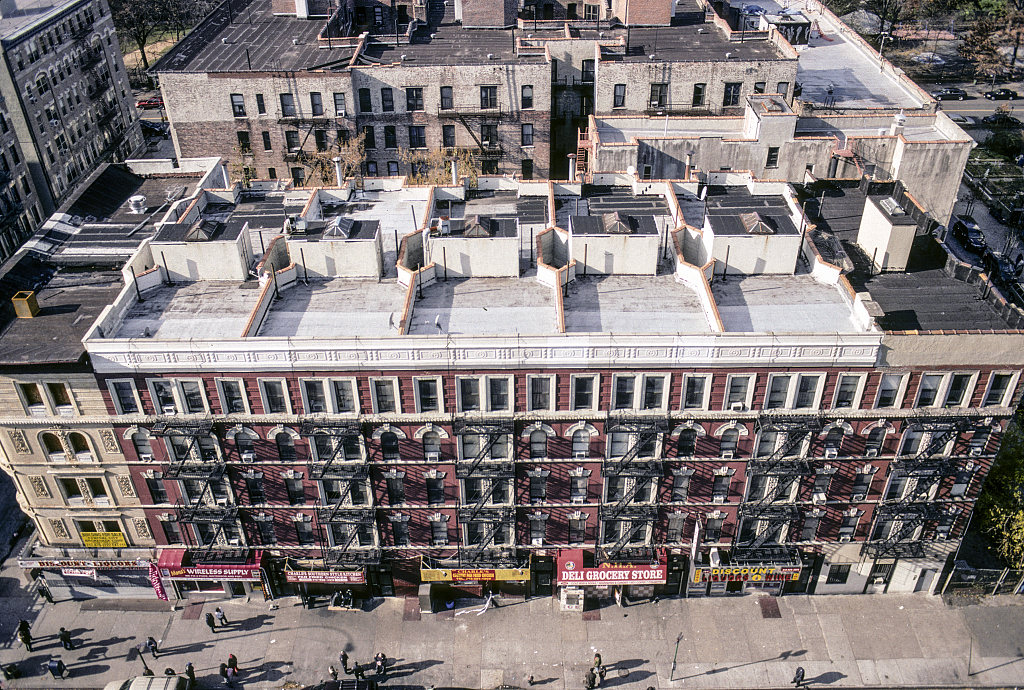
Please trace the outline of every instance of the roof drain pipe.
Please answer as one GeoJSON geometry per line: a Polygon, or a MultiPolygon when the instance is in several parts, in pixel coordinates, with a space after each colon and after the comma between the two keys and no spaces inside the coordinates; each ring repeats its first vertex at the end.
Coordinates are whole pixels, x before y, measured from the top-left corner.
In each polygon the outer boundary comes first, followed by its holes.
{"type": "Polygon", "coordinates": [[[305,267],[304,249],[300,247],[300,258],[303,274],[303,282],[305,286],[309,286],[308,279],[308,272],[306,266],[305,267]]]}

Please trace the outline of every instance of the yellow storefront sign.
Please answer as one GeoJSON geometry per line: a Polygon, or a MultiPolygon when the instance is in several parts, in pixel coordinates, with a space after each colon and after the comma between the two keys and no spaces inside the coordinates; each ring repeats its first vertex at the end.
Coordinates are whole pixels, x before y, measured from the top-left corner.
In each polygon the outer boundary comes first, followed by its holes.
{"type": "Polygon", "coordinates": [[[84,532],[81,534],[84,545],[91,548],[121,548],[128,547],[123,532],[84,532]]]}
{"type": "Polygon", "coordinates": [[[530,578],[530,568],[516,569],[421,569],[420,573],[422,582],[480,581],[524,581],[530,578]]]}

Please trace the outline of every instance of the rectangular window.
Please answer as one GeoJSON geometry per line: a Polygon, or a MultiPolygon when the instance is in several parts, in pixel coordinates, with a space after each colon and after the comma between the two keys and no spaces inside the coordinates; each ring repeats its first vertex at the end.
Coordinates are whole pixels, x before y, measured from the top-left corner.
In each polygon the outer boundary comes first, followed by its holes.
{"type": "Polygon", "coordinates": [[[375,413],[393,413],[398,411],[396,402],[395,383],[393,380],[382,379],[372,380],[372,389],[374,393],[374,409],[375,413]]]}
{"type": "Polygon", "coordinates": [[[651,376],[649,375],[644,377],[644,388],[642,405],[642,409],[647,410],[658,409],[663,407],[663,402],[665,387],[665,376],[651,376]]]}
{"type": "Polygon", "coordinates": [[[836,393],[834,407],[839,408],[849,408],[854,406],[855,400],[859,386],[860,377],[853,375],[840,375],[836,389],[836,393]]]}
{"type": "Polygon", "coordinates": [[[784,99],[788,97],[789,87],[789,82],[781,81],[777,83],[776,93],[780,94],[784,99]]]}
{"type": "Polygon", "coordinates": [[[766,87],[766,83],[762,81],[760,82],[754,82],[754,94],[761,94],[765,93],[766,87]]]}
{"type": "Polygon", "coordinates": [[[592,59],[583,59],[581,67],[581,79],[583,83],[593,83],[595,79],[595,61],[592,59]]]}
{"type": "Polygon", "coordinates": [[[489,408],[492,411],[509,411],[510,407],[509,386],[509,379],[502,377],[489,377],[487,380],[488,386],[489,408]]]}
{"type": "Polygon", "coordinates": [[[531,503],[542,503],[546,500],[547,490],[547,477],[539,475],[529,476],[529,491],[531,503]]]}
{"type": "Polygon", "coordinates": [[[480,86],[480,109],[493,109],[498,107],[497,86],[480,86]]]}
{"type": "Polygon", "coordinates": [[[531,543],[543,543],[546,536],[546,527],[547,519],[530,519],[530,533],[531,543]]]}
{"type": "Polygon", "coordinates": [[[533,102],[534,98],[532,85],[523,85],[521,88],[521,109],[531,109],[534,107],[533,102]]]}
{"type": "Polygon", "coordinates": [[[826,580],[826,584],[838,584],[836,585],[846,584],[848,579],[851,568],[851,564],[833,564],[830,565],[826,580]]]}
{"type": "Polygon", "coordinates": [[[585,410],[592,409],[594,404],[595,377],[589,376],[574,376],[572,391],[573,396],[572,405],[572,410],[585,410]]]}
{"type": "Polygon", "coordinates": [[[815,407],[817,403],[817,395],[820,379],[820,375],[800,375],[798,379],[798,383],[794,407],[797,409],[807,409],[815,407]]]}
{"type": "Polygon", "coordinates": [[[586,539],[586,519],[570,518],[569,523],[569,543],[575,545],[584,543],[586,539]]]}
{"type": "Polygon", "coordinates": [[[356,400],[354,390],[354,383],[350,380],[332,380],[332,390],[335,413],[353,413],[357,411],[356,400]]]}
{"type": "Polygon", "coordinates": [[[810,541],[815,540],[820,523],[821,518],[814,516],[807,516],[804,520],[801,532],[800,539],[803,541],[810,541]]]}
{"type": "Polygon", "coordinates": [[[299,132],[294,130],[287,130],[285,133],[286,143],[286,147],[289,152],[295,152],[300,149],[299,132]]]}
{"type": "Polygon", "coordinates": [[[417,391],[419,406],[419,412],[434,412],[439,411],[438,384],[437,379],[417,379],[417,391]]]}
{"type": "Polygon", "coordinates": [[[687,500],[690,479],[690,475],[680,472],[674,475],[673,480],[671,499],[674,502],[683,502],[687,500]]]}
{"type": "Polygon", "coordinates": [[[551,398],[550,394],[551,382],[549,377],[536,376],[532,377],[528,377],[528,387],[530,410],[548,410],[551,406],[551,398]]]}
{"type": "Polygon", "coordinates": [[[435,521],[431,521],[431,541],[433,546],[442,546],[448,544],[448,530],[447,521],[443,520],[437,520],[435,521]]]}
{"type": "Polygon", "coordinates": [[[707,385],[707,381],[706,377],[694,376],[687,376],[684,385],[683,409],[703,409],[705,406],[705,396],[707,385]]]}
{"type": "Polygon", "coordinates": [[[268,179],[277,179],[276,168],[272,167],[268,167],[268,179]]]}
{"type": "Polygon", "coordinates": [[[266,107],[264,98],[263,94],[259,93],[256,96],[257,110],[258,114],[266,114],[266,107]]]}
{"type": "Polygon", "coordinates": [[[967,391],[970,385],[972,378],[972,374],[953,374],[945,398],[944,407],[949,408],[963,405],[967,391]]]}
{"type": "Polygon", "coordinates": [[[408,127],[409,141],[409,148],[425,148],[426,146],[425,126],[419,125],[413,125],[408,127]]]}
{"type": "Polygon", "coordinates": [[[230,94],[230,98],[233,117],[239,118],[246,117],[246,113],[244,103],[244,98],[242,94],[230,94]]]}
{"type": "Polygon", "coordinates": [[[410,543],[409,524],[407,520],[393,520],[391,523],[393,533],[394,543],[397,546],[408,546],[410,543]]]}
{"type": "Polygon", "coordinates": [[[454,108],[453,97],[453,88],[450,86],[440,86],[440,110],[450,110],[454,108]]]}
{"type": "Polygon", "coordinates": [[[427,501],[429,505],[440,505],[445,503],[444,481],[442,478],[426,477],[427,501]]]}
{"type": "Polygon", "coordinates": [[[185,410],[187,413],[196,414],[205,412],[206,408],[205,397],[203,393],[201,382],[197,381],[181,381],[180,384],[185,410]]]}
{"type": "Polygon", "coordinates": [[[183,540],[179,524],[173,521],[161,521],[160,523],[163,529],[166,542],[169,544],[179,544],[183,543],[183,540]]]}
{"type": "Polygon", "coordinates": [[[397,140],[396,127],[390,125],[384,127],[384,147],[387,149],[397,149],[397,140]]]}
{"type": "Polygon", "coordinates": [[[318,117],[323,115],[324,113],[322,97],[321,93],[317,92],[310,92],[310,96],[311,114],[318,117]]]}
{"type": "Polygon", "coordinates": [[[261,476],[253,476],[245,478],[246,487],[250,504],[259,504],[266,503],[266,499],[263,484],[263,480],[261,476]]]}
{"type": "Polygon", "coordinates": [[[312,414],[321,414],[327,412],[327,401],[323,381],[315,380],[307,380],[302,382],[302,388],[305,399],[307,413],[312,414]]]}
{"type": "Polygon", "coordinates": [[[335,113],[338,117],[343,117],[347,116],[346,99],[345,93],[339,92],[333,92],[333,98],[335,113]]]}
{"type": "Polygon", "coordinates": [[[158,414],[174,414],[178,412],[178,406],[174,395],[173,386],[170,381],[162,380],[154,380],[150,382],[151,393],[154,406],[158,414]]]}
{"type": "Polygon", "coordinates": [[[459,403],[461,411],[476,411],[480,410],[480,402],[479,379],[473,378],[461,378],[458,380],[459,386],[459,403]]]}
{"type": "Polygon", "coordinates": [[[296,110],[294,96],[292,93],[280,93],[280,101],[282,112],[282,117],[296,117],[296,110]]]}
{"type": "Polygon", "coordinates": [[[726,408],[730,409],[735,406],[741,406],[746,407],[749,387],[750,383],[750,377],[746,376],[731,376],[729,379],[726,401],[726,408]]]}
{"type": "Polygon", "coordinates": [[[775,375],[771,377],[765,403],[765,409],[779,409],[785,407],[787,402],[791,377],[788,375],[775,375]]]}
{"type": "Polygon", "coordinates": [[[372,113],[372,103],[371,92],[369,88],[361,88],[358,90],[359,106],[360,113],[372,113]]]}
{"type": "Polygon", "coordinates": [[[236,131],[239,152],[244,154],[251,152],[251,148],[250,133],[247,131],[236,131]]]}
{"type": "Polygon", "coordinates": [[[284,481],[290,505],[300,505],[306,503],[305,489],[303,481],[301,477],[294,477],[292,478],[286,478],[284,481]]]}
{"type": "Polygon", "coordinates": [[[973,475],[973,470],[960,469],[956,474],[953,485],[951,486],[950,493],[950,497],[962,497],[966,496],[969,485],[973,475]]]}
{"type": "Polygon", "coordinates": [[[488,148],[495,148],[498,144],[498,126],[495,124],[481,124],[481,146],[488,148]]]}
{"type": "Polygon", "coordinates": [[[521,146],[534,146],[534,135],[533,124],[527,123],[521,124],[521,146]]]}
{"type": "Polygon", "coordinates": [[[424,110],[423,93],[423,89],[419,87],[406,88],[406,109],[410,112],[424,110]]]}
{"type": "Polygon", "coordinates": [[[722,103],[723,107],[733,107],[739,105],[741,87],[741,83],[727,82],[724,86],[723,102],[722,103]]]}
{"type": "Polygon", "coordinates": [[[299,520],[294,523],[295,524],[297,539],[299,545],[310,545],[315,544],[314,533],[311,523],[304,520],[299,520]]]}
{"type": "Polygon", "coordinates": [[[652,83],[650,87],[650,91],[649,108],[662,108],[666,106],[668,99],[668,89],[669,85],[666,83],[652,83]]]}
{"type": "Polygon", "coordinates": [[[730,490],[731,478],[729,475],[716,475],[713,481],[712,493],[715,500],[725,500],[728,496],[730,490]]]}
{"type": "Polygon", "coordinates": [[[900,374],[884,374],[881,378],[877,397],[876,408],[888,408],[895,407],[904,376],[900,374]]]}
{"type": "Polygon", "coordinates": [[[274,523],[272,519],[256,520],[261,545],[273,545],[277,543],[276,533],[274,527],[274,523]]]}
{"type": "Polygon", "coordinates": [[[942,374],[924,374],[921,378],[918,391],[917,407],[929,407],[935,404],[943,378],[942,374]]]}
{"type": "Polygon", "coordinates": [[[262,380],[260,383],[263,394],[263,400],[265,412],[271,414],[288,413],[289,409],[284,382],[279,380],[262,380]]]}
{"type": "Polygon", "coordinates": [[[778,168],[779,152],[779,147],[769,147],[768,149],[765,167],[768,169],[778,168]]]}
{"type": "Polygon", "coordinates": [[[378,167],[376,161],[366,161],[365,164],[366,171],[366,175],[370,177],[376,177],[378,173],[378,167]]]}
{"type": "Polygon", "coordinates": [[[705,527],[703,541],[709,543],[718,542],[721,538],[724,522],[724,518],[708,518],[705,527]]]}
{"type": "Polygon", "coordinates": [[[691,105],[693,107],[701,107],[705,106],[706,96],[706,83],[695,83],[693,87],[693,91],[691,105]]]}
{"type": "Polygon", "coordinates": [[[442,125],[442,147],[451,148],[456,146],[456,140],[455,125],[442,125]]]}
{"type": "Polygon", "coordinates": [[[381,89],[381,103],[383,112],[394,112],[394,101],[392,88],[385,87],[381,89]]]}
{"type": "Polygon", "coordinates": [[[620,375],[615,377],[615,385],[613,401],[613,409],[632,409],[634,405],[635,381],[635,376],[620,375]]]}
{"type": "Polygon", "coordinates": [[[579,476],[575,475],[570,477],[570,499],[575,502],[581,502],[586,500],[588,491],[588,482],[589,480],[587,476],[579,476]]]}
{"type": "Polygon", "coordinates": [[[386,486],[390,505],[397,505],[405,503],[406,498],[405,493],[403,476],[386,477],[386,486]]]}
{"type": "Polygon", "coordinates": [[[167,491],[163,484],[163,479],[147,478],[146,481],[147,488],[150,494],[152,502],[155,504],[169,503],[169,499],[167,491]]]}
{"type": "Polygon", "coordinates": [[[523,158],[521,164],[521,172],[523,180],[532,180],[534,176],[534,163],[532,159],[527,159],[523,158]]]}
{"type": "Polygon", "coordinates": [[[262,139],[263,149],[265,151],[271,151],[272,147],[271,137],[269,131],[262,131],[261,135],[262,139]]]}
{"type": "Polygon", "coordinates": [[[364,137],[364,149],[376,149],[375,130],[373,126],[364,126],[362,129],[362,133],[364,137]]]}
{"type": "Polygon", "coordinates": [[[319,152],[323,152],[328,148],[327,131],[323,129],[316,129],[314,132],[314,138],[316,150],[319,152]]]}
{"type": "Polygon", "coordinates": [[[584,4],[584,19],[587,21],[591,21],[596,22],[598,19],[598,14],[599,6],[596,4],[584,4]]]}
{"type": "Polygon", "coordinates": [[[626,85],[624,84],[615,84],[613,94],[613,108],[620,108],[625,107],[626,85]]]}
{"type": "Polygon", "coordinates": [[[1012,374],[998,373],[992,373],[990,380],[989,388],[986,394],[983,402],[983,406],[1002,406],[1006,404],[1005,399],[1011,383],[1013,376],[1012,374]]]}
{"type": "Polygon", "coordinates": [[[45,415],[47,411],[43,399],[42,393],[38,385],[34,383],[20,383],[18,386],[28,413],[35,415],[45,415]]]}

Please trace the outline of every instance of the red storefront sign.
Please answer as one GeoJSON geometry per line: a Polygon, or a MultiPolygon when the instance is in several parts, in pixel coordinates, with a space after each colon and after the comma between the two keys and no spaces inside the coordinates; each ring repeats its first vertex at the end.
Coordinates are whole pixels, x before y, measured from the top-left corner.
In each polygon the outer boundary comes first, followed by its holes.
{"type": "Polygon", "coordinates": [[[223,564],[183,565],[186,555],[183,550],[164,550],[160,555],[158,563],[159,571],[161,576],[173,580],[230,580],[261,581],[260,566],[262,551],[255,551],[255,557],[242,564],[223,564]]]}
{"type": "Polygon", "coordinates": [[[301,571],[285,570],[286,582],[299,583],[330,584],[365,584],[366,580],[365,573],[361,571],[301,571]]]}
{"type": "Polygon", "coordinates": [[[592,568],[583,567],[583,552],[579,550],[562,551],[558,558],[558,567],[557,584],[582,586],[593,585],[603,586],[614,585],[641,585],[664,584],[667,580],[667,565],[663,562],[656,564],[617,565],[605,564],[592,568]]]}

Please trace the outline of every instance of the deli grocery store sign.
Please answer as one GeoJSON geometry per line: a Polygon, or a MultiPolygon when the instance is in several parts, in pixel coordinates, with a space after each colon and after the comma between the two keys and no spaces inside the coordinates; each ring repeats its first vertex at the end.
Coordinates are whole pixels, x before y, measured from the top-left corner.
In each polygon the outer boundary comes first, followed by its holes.
{"type": "Polygon", "coordinates": [[[574,550],[562,553],[558,559],[558,569],[557,584],[582,586],[593,585],[601,586],[616,585],[641,585],[664,584],[667,579],[667,567],[665,563],[628,565],[617,565],[603,564],[597,567],[583,567],[582,551],[574,550]]]}

